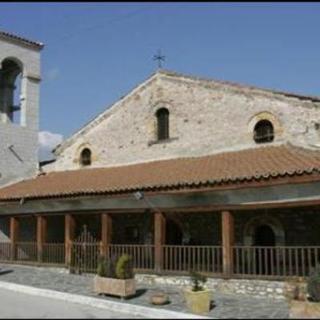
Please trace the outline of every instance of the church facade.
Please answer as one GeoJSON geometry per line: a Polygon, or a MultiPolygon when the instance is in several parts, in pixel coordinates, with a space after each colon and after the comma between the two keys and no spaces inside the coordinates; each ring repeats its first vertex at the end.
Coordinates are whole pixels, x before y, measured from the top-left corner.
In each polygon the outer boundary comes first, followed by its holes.
{"type": "Polygon", "coordinates": [[[0,189],[1,240],[1,260],[80,267],[93,272],[99,255],[111,256],[126,252],[132,255],[137,272],[185,274],[194,269],[214,277],[283,279],[290,276],[307,276],[320,259],[320,98],[195,77],[164,70],[159,70],[53,150],[57,160],[42,167],[32,178],[27,176],[0,189]]]}

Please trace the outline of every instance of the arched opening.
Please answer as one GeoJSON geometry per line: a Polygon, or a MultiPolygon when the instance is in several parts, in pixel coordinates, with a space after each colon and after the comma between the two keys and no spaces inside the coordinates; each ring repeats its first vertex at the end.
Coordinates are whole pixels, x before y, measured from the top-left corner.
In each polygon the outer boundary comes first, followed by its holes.
{"type": "Polygon", "coordinates": [[[274,139],[274,129],[272,123],[268,120],[261,120],[255,125],[254,130],[254,139],[256,143],[268,143],[273,141],[274,139]]]}
{"type": "Polygon", "coordinates": [[[168,109],[164,108],[159,108],[156,113],[157,121],[157,139],[160,140],[165,140],[169,138],[169,113],[168,109]]]}
{"type": "Polygon", "coordinates": [[[86,148],[82,150],[80,157],[80,162],[82,166],[87,166],[91,165],[91,150],[88,148],[86,148]]]}
{"type": "Polygon", "coordinates": [[[171,219],[167,219],[166,222],[166,236],[165,243],[168,245],[182,245],[183,238],[183,234],[181,229],[176,222],[171,219]]]}
{"type": "Polygon", "coordinates": [[[2,114],[2,118],[3,122],[12,122],[17,124],[21,124],[21,116],[20,112],[21,108],[21,104],[20,97],[21,93],[22,71],[20,64],[13,60],[8,58],[2,61],[0,72],[0,109],[2,114]]]}
{"type": "Polygon", "coordinates": [[[267,275],[272,273],[273,268],[277,262],[276,252],[270,247],[274,247],[276,242],[275,234],[270,226],[265,224],[259,226],[255,229],[254,238],[254,246],[258,248],[255,249],[256,273],[258,274],[267,275]]]}
{"type": "Polygon", "coordinates": [[[261,225],[256,228],[254,236],[254,246],[275,246],[275,235],[271,227],[267,225],[261,225]]]}

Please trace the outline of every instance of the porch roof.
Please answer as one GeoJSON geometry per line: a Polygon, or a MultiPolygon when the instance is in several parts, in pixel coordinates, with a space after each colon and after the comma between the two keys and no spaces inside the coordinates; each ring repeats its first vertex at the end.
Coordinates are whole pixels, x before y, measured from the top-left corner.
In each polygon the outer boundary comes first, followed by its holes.
{"type": "Polygon", "coordinates": [[[47,198],[62,197],[69,197],[100,194],[109,194],[133,192],[139,190],[146,191],[175,190],[199,187],[240,184],[246,182],[272,180],[282,177],[288,177],[315,174],[320,176],[320,152],[287,144],[278,146],[263,146],[256,148],[230,152],[225,152],[208,156],[184,158],[154,161],[122,166],[103,168],[89,168],[57,172],[43,173],[32,179],[26,180],[4,187],[0,191],[0,201],[47,198]]]}

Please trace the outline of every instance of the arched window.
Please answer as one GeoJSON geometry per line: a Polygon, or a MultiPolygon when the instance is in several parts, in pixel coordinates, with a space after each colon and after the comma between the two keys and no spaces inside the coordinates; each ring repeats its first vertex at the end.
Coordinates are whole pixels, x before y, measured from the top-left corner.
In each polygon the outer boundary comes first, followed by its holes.
{"type": "Polygon", "coordinates": [[[21,107],[20,103],[21,83],[22,69],[20,65],[15,61],[9,58],[2,61],[1,65],[0,74],[0,108],[5,117],[3,122],[12,122],[20,124],[20,113],[21,107]]]}
{"type": "Polygon", "coordinates": [[[86,148],[82,150],[80,157],[80,162],[82,166],[87,166],[91,165],[91,150],[88,148],[86,148]]]}
{"type": "Polygon", "coordinates": [[[169,138],[169,113],[168,109],[164,108],[160,108],[162,109],[157,110],[156,114],[157,120],[157,136],[158,140],[164,140],[169,138]]]}
{"type": "Polygon", "coordinates": [[[261,120],[255,125],[254,130],[254,139],[256,143],[265,143],[272,142],[274,139],[274,129],[272,123],[268,120],[261,120]]]}

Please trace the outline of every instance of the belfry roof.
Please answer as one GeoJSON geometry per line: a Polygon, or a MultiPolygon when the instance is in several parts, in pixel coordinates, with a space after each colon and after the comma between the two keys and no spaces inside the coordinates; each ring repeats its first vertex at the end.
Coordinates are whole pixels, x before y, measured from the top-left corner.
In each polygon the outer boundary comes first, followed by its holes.
{"type": "Polygon", "coordinates": [[[190,189],[201,187],[207,187],[240,185],[244,182],[275,180],[282,177],[290,177],[315,174],[320,176],[320,151],[306,149],[287,144],[278,146],[267,146],[237,151],[225,152],[207,156],[163,160],[106,168],[87,168],[75,170],[54,172],[40,175],[32,179],[26,180],[4,187],[0,191],[0,201],[49,198],[82,196],[88,195],[127,193],[137,191],[152,191],[190,189]]]}
{"type": "Polygon", "coordinates": [[[2,38],[17,41],[21,43],[41,49],[44,47],[44,44],[40,42],[34,41],[20,36],[1,30],[0,31],[0,38],[2,38]]]}

